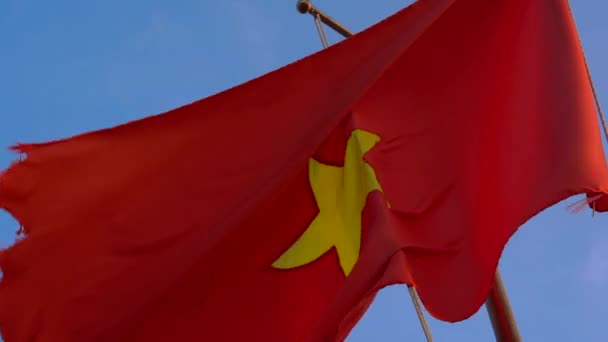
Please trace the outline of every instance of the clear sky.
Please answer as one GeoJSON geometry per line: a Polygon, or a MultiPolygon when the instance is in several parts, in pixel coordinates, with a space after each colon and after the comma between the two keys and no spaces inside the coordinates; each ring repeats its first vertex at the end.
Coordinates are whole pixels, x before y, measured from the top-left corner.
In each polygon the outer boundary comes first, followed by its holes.
{"type": "MultiPolygon", "coordinates": [[[[71,0],[0,0],[0,170],[17,157],[3,148],[17,142],[44,141],[117,124],[165,111],[212,94],[301,58],[321,48],[311,17],[297,14],[294,0],[223,0],[217,1],[171,0],[115,0],[93,1],[71,0]]],[[[599,215],[592,219],[589,210],[575,216],[565,211],[565,207],[572,199],[545,211],[526,224],[509,243],[503,255],[500,267],[525,341],[608,341],[608,215],[599,215]]],[[[423,336],[405,287],[397,286],[382,291],[369,311],[352,333],[347,341],[423,341],[423,336]]],[[[602,1],[576,0],[571,3],[601,101],[608,107],[608,2],[602,1]]],[[[315,4],[354,31],[359,31],[411,3],[406,0],[316,0],[315,4]]],[[[462,323],[450,324],[430,320],[436,341],[493,341],[493,336],[486,312],[483,307],[476,316],[462,323]]],[[[18,226],[5,212],[0,212],[0,248],[11,245],[18,226]]],[[[329,35],[333,43],[339,38],[335,35],[329,35]]]]}

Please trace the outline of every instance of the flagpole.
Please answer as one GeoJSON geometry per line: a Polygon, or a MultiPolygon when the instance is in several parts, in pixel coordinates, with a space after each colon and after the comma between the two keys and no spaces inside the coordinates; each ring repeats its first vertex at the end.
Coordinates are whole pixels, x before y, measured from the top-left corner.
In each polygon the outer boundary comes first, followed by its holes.
{"type": "Polygon", "coordinates": [[[433,339],[431,331],[426,319],[416,290],[414,286],[407,285],[408,289],[411,298],[420,323],[424,334],[426,338],[427,342],[433,342],[433,339]]]}
{"type": "Polygon", "coordinates": [[[347,38],[353,35],[353,33],[342,25],[326,14],[314,6],[312,4],[309,0],[299,0],[297,3],[297,9],[300,13],[305,14],[307,13],[312,15],[313,17],[318,18],[321,22],[325,24],[344,37],[347,38]]]}
{"type": "Polygon", "coordinates": [[[495,275],[493,288],[491,290],[486,302],[486,308],[491,321],[495,336],[497,342],[520,342],[522,339],[517,325],[513,311],[510,304],[506,290],[499,271],[497,271],[495,275]]]}

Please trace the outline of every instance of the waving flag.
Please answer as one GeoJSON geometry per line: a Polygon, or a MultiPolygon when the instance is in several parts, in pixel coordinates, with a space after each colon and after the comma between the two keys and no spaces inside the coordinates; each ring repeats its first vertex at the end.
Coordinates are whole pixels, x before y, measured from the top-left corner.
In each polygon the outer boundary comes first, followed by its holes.
{"type": "Polygon", "coordinates": [[[425,306],[437,319],[460,321],[475,313],[487,297],[502,248],[521,224],[544,208],[577,193],[608,193],[608,177],[593,100],[581,50],[566,0],[422,0],[346,41],[241,86],[160,115],[63,140],[14,147],[25,156],[0,177],[0,205],[21,221],[26,237],[0,254],[0,266],[5,276],[0,285],[0,329],[7,342],[172,341],[330,341],[344,339],[381,287],[400,282],[415,285],[425,306]]]}

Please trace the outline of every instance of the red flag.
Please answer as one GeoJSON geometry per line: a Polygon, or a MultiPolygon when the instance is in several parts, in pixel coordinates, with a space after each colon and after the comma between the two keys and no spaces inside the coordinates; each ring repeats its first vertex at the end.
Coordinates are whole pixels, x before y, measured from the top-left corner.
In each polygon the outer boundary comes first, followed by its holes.
{"type": "Polygon", "coordinates": [[[164,114],[112,128],[49,143],[17,146],[28,157],[10,168],[0,179],[0,204],[23,224],[27,237],[0,254],[4,278],[0,284],[0,328],[7,342],[46,341],[131,341],[203,340],[320,341],[344,339],[381,286],[406,282],[416,286],[425,305],[435,317],[449,321],[464,320],[478,309],[487,296],[501,251],[518,226],[544,208],[576,193],[608,192],[608,175],[584,61],[566,0],[421,0],[390,18],[344,42],[246,84],[164,114]]]}

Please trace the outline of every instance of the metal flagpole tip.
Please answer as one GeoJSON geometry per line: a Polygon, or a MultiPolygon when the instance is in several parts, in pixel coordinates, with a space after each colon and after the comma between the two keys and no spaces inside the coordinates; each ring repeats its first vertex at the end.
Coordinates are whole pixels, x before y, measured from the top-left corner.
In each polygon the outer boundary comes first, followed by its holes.
{"type": "Polygon", "coordinates": [[[298,0],[297,5],[297,9],[300,13],[304,14],[308,13],[311,9],[312,8],[312,4],[307,0],[298,0]]]}

